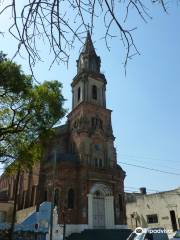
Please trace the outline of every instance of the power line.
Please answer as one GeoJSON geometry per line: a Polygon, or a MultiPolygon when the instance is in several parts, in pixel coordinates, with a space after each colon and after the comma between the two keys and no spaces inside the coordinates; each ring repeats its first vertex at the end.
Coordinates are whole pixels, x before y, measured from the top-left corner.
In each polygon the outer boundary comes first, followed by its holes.
{"type": "Polygon", "coordinates": [[[170,159],[172,160],[168,159],[154,158],[153,157],[145,156],[132,155],[128,154],[120,154],[122,153],[118,154],[121,156],[125,156],[133,158],[139,158],[137,159],[141,158],[144,159],[148,159],[161,161],[165,162],[163,161],[172,162],[179,163],[180,165],[180,161],[177,160],[177,161],[170,159]]]}
{"type": "Polygon", "coordinates": [[[144,169],[157,172],[163,173],[167,174],[180,176],[180,174],[172,172],[160,170],[160,169],[151,168],[140,165],[132,164],[119,161],[121,162],[119,163],[126,165],[135,167],[144,169]]]}
{"type": "MultiPolygon", "coordinates": [[[[162,173],[172,175],[180,176],[180,174],[173,172],[166,171],[154,168],[152,168],[140,165],[133,164],[125,162],[121,162],[121,160],[119,163],[126,165],[135,167],[148,170],[153,171],[160,173],[162,173]]],[[[32,177],[33,175],[35,176],[46,175],[48,178],[49,176],[48,172],[44,171],[41,171],[40,168],[38,173],[32,173],[32,177]]],[[[1,175],[2,178],[1,179],[4,177],[7,178],[7,176],[5,176],[1,175]]],[[[25,172],[25,175],[23,173],[23,175],[25,178],[26,173],[25,172]]]]}
{"type": "MultiPolygon", "coordinates": [[[[119,163],[126,165],[135,167],[144,169],[157,172],[162,173],[173,175],[175,175],[180,176],[180,174],[178,173],[167,171],[165,171],[160,169],[147,167],[145,166],[133,164],[125,162],[119,161],[119,163]]],[[[39,170],[39,171],[40,172],[36,173],[31,174],[37,176],[43,175],[47,175],[45,176],[50,177],[49,173],[48,172],[39,170]]],[[[1,176],[2,178],[2,175],[1,176]]]]}
{"type": "MultiPolygon", "coordinates": [[[[176,170],[180,171],[180,169],[174,168],[171,167],[166,165],[158,164],[153,163],[153,165],[154,165],[166,168],[174,170],[176,170]]],[[[147,163],[147,161],[143,160],[145,161],[137,159],[133,159],[123,158],[123,160],[131,161],[135,161],[143,163],[147,163]]]]}

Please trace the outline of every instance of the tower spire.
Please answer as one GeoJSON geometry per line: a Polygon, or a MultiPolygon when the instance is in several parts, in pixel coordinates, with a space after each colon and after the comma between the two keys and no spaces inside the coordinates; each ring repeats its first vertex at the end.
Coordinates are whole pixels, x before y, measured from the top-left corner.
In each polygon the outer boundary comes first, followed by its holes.
{"type": "Polygon", "coordinates": [[[87,35],[85,43],[81,53],[87,54],[91,54],[89,55],[94,54],[96,55],[96,54],[93,44],[91,37],[90,31],[88,29],[87,34],[87,35]]]}
{"type": "Polygon", "coordinates": [[[100,71],[101,60],[99,56],[96,54],[91,37],[91,35],[89,31],[87,31],[87,36],[81,52],[77,61],[77,75],[75,76],[71,85],[72,87],[73,96],[72,103],[73,109],[81,103],[81,102],[92,103],[102,107],[106,108],[106,81],[105,77],[100,71]]]}
{"type": "Polygon", "coordinates": [[[91,37],[89,30],[87,32],[87,36],[82,50],[80,54],[79,58],[77,61],[77,68],[78,73],[83,72],[93,72],[100,73],[100,65],[101,61],[99,56],[97,56],[91,37]]]}

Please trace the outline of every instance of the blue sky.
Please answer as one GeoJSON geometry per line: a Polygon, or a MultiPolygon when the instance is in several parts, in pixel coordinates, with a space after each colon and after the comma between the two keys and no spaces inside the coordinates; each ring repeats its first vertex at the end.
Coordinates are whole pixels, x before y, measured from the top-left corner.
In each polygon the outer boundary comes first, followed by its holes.
{"type": "MultiPolygon", "coordinates": [[[[127,68],[127,75],[125,76],[122,63],[124,55],[124,50],[119,42],[115,39],[111,42],[111,52],[107,50],[103,40],[100,40],[101,26],[97,25],[97,30],[92,37],[94,42],[97,54],[101,57],[102,64],[101,68],[107,79],[107,107],[113,110],[112,119],[114,134],[116,138],[115,145],[117,150],[118,162],[121,162],[153,168],[180,174],[180,80],[180,25],[180,9],[173,5],[169,10],[169,15],[165,14],[159,9],[154,8],[152,13],[153,19],[146,24],[134,16],[130,18],[129,23],[139,27],[134,33],[134,40],[141,54],[129,61],[127,68]]],[[[132,190],[136,191],[140,187],[144,186],[148,189],[161,190],[166,190],[180,186],[180,176],[155,172],[119,163],[126,172],[125,186],[128,191],[132,190]]],[[[63,93],[66,100],[66,106],[70,111],[71,107],[71,91],[70,84],[76,73],[76,59],[78,58],[80,45],[78,43],[77,46],[72,52],[68,69],[65,65],[55,66],[49,71],[48,61],[36,64],[35,73],[39,81],[45,80],[56,79],[63,83],[63,93]]],[[[2,50],[12,56],[15,50],[15,41],[9,36],[0,39],[2,50]]],[[[23,59],[18,57],[16,61],[23,66],[23,70],[29,74],[27,59],[23,59]]],[[[5,16],[0,21],[0,27],[4,28],[5,22],[10,20],[5,16]]],[[[48,60],[48,53],[45,47],[42,53],[48,60]]]]}

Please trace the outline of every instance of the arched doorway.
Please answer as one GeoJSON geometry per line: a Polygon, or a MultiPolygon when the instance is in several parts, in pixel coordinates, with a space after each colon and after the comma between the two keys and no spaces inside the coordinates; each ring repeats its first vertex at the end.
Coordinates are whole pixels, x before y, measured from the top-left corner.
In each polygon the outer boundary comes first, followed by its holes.
{"type": "Polygon", "coordinates": [[[104,228],[105,226],[105,197],[103,193],[100,191],[98,190],[94,193],[93,198],[93,224],[94,228],[104,228]]]}
{"type": "Polygon", "coordinates": [[[97,183],[92,186],[88,195],[88,222],[89,228],[112,228],[114,225],[114,199],[110,186],[108,186],[102,183],[97,183]]]}

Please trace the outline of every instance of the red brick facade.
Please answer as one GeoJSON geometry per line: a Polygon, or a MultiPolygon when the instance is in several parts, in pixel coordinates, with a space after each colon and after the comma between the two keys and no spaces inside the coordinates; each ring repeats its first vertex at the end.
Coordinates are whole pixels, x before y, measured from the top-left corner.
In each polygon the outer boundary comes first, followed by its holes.
{"type": "Polygon", "coordinates": [[[78,72],[72,83],[73,101],[73,108],[67,117],[67,122],[65,125],[55,128],[55,136],[52,140],[47,139],[47,147],[40,165],[40,169],[34,169],[37,171],[27,175],[21,183],[21,190],[19,193],[19,199],[18,208],[24,208],[45,201],[53,201],[57,207],[60,214],[60,221],[64,221],[62,211],[65,211],[65,220],[67,224],[89,224],[90,214],[88,203],[88,195],[99,194],[99,189],[94,193],[92,189],[97,185],[107,187],[109,193],[102,192],[106,198],[110,195],[113,199],[112,205],[113,207],[113,221],[115,225],[120,225],[125,224],[126,220],[125,215],[124,190],[124,183],[125,173],[117,163],[116,154],[116,150],[114,147],[114,139],[111,123],[111,110],[106,108],[106,99],[105,95],[106,85],[106,80],[103,74],[100,73],[100,59],[96,54],[90,36],[88,35],[84,48],[78,60],[78,72]],[[38,180],[38,187],[33,187],[37,185],[38,180]]]}

